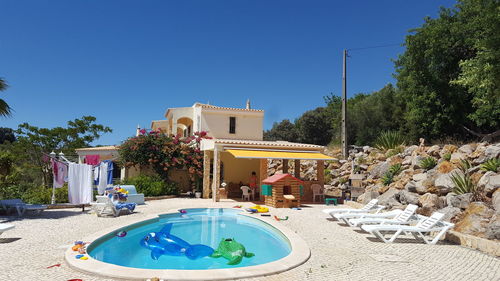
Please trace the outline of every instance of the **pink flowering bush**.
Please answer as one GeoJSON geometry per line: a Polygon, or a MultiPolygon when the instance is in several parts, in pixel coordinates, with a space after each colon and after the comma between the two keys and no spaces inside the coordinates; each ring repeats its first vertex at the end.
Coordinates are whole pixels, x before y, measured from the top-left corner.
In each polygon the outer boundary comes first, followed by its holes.
{"type": "Polygon", "coordinates": [[[200,149],[201,140],[209,138],[206,132],[197,132],[192,136],[183,138],[179,136],[168,136],[159,131],[152,131],[148,132],[143,129],[138,136],[132,137],[123,142],[119,149],[120,158],[125,167],[139,166],[140,167],[150,167],[166,181],[169,181],[168,176],[170,169],[174,168],[181,169],[186,169],[189,173],[191,182],[193,186],[199,182],[203,175],[203,153],[200,149]]]}

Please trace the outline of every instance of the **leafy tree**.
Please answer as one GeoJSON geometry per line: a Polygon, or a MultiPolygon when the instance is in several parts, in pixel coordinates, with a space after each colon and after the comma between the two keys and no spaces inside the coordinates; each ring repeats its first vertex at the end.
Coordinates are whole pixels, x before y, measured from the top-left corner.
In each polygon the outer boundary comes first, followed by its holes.
{"type": "Polygon", "coordinates": [[[264,140],[274,141],[278,140],[285,141],[296,142],[298,139],[298,134],[296,126],[291,122],[287,119],[285,119],[280,122],[275,122],[270,130],[264,132],[264,140]]]}
{"type": "Polygon", "coordinates": [[[296,125],[298,133],[298,139],[300,142],[316,144],[321,145],[325,145],[330,142],[332,137],[331,132],[331,124],[328,119],[328,113],[325,107],[319,107],[313,110],[307,111],[298,119],[297,118],[296,125]]]}
{"type": "MultiPolygon", "coordinates": [[[[6,117],[11,116],[12,112],[12,108],[4,101],[6,100],[0,99],[0,116],[2,116],[6,117]]],[[[3,78],[0,78],[0,92],[5,91],[8,87],[8,85],[3,78]]]]}
{"type": "Polygon", "coordinates": [[[43,180],[42,184],[48,185],[51,177],[51,170],[50,166],[44,159],[44,153],[49,153],[52,151],[61,151],[66,154],[74,154],[75,148],[89,147],[92,142],[100,137],[104,133],[108,133],[113,131],[108,127],[95,123],[96,118],[92,116],[83,116],[82,118],[69,121],[67,127],[43,128],[32,126],[27,123],[20,124],[16,132],[17,136],[17,140],[13,148],[22,158],[21,162],[28,167],[25,168],[36,170],[43,175],[43,180]]]}
{"type": "Polygon", "coordinates": [[[4,128],[0,127],[0,144],[2,144],[8,141],[9,142],[11,143],[16,141],[16,136],[15,138],[14,130],[10,128],[4,128]]]}
{"type": "Polygon", "coordinates": [[[437,19],[426,18],[422,26],[413,30],[406,38],[406,51],[395,61],[400,99],[404,101],[405,111],[404,117],[405,129],[412,138],[424,137],[428,139],[437,139],[448,136],[464,139],[462,124],[486,132],[498,125],[499,116],[498,73],[498,49],[499,1],[491,0],[478,1],[474,0],[462,0],[452,9],[442,8],[437,19]]]}

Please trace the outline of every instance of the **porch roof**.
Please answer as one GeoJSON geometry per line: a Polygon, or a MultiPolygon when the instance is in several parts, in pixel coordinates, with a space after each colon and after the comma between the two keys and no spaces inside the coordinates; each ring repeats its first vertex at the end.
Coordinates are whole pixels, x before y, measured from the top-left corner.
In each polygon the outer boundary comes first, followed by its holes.
{"type": "Polygon", "coordinates": [[[233,155],[234,157],[239,158],[251,158],[256,159],[254,158],[269,159],[290,159],[313,160],[332,160],[333,158],[329,156],[323,154],[319,152],[295,152],[289,151],[267,150],[261,150],[253,149],[255,150],[237,149],[227,149],[226,151],[233,155]]]}

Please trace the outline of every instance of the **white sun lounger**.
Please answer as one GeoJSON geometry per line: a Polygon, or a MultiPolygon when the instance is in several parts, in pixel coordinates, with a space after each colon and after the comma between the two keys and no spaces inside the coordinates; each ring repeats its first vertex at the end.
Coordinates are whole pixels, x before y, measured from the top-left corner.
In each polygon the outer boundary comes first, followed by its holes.
{"type": "Polygon", "coordinates": [[[444,214],[437,212],[434,212],[431,217],[418,216],[421,218],[415,226],[401,225],[364,225],[360,228],[374,235],[381,240],[386,243],[391,243],[402,233],[411,234],[417,239],[422,238],[426,244],[436,244],[439,240],[446,232],[448,230],[454,226],[454,224],[446,222],[441,221],[444,216],[444,214]],[[430,233],[432,232],[438,232],[433,239],[429,241],[424,234],[430,233]],[[388,239],[384,238],[384,232],[396,232],[388,239]]]}
{"type": "Polygon", "coordinates": [[[126,208],[118,209],[116,207],[111,198],[107,196],[96,196],[96,202],[91,202],[90,204],[92,209],[97,215],[99,217],[106,215],[112,215],[116,217],[119,216],[122,212],[128,214],[132,213],[132,211],[126,208]]]}
{"type": "Polygon", "coordinates": [[[385,207],[383,206],[379,206],[377,205],[378,201],[377,199],[373,199],[367,204],[360,209],[350,208],[340,208],[324,209],[323,212],[329,214],[335,219],[334,215],[336,214],[345,213],[345,214],[350,213],[366,213],[371,211],[375,211],[375,213],[377,213],[385,207]]]}
{"type": "Polygon", "coordinates": [[[8,224],[0,223],[0,235],[4,232],[6,231],[14,228],[14,225],[8,224]]]}
{"type": "Polygon", "coordinates": [[[349,219],[370,218],[385,218],[389,219],[397,217],[397,216],[403,212],[403,210],[397,209],[386,212],[372,213],[367,212],[359,213],[348,213],[334,214],[334,216],[337,220],[341,221],[341,220],[348,224],[352,226],[349,221],[349,219]]]}
{"type": "Polygon", "coordinates": [[[32,204],[28,204],[24,203],[21,199],[7,199],[5,200],[0,200],[0,205],[2,205],[2,208],[6,209],[8,214],[11,210],[16,210],[18,215],[21,216],[27,211],[32,211],[36,213],[36,214],[40,214],[43,210],[47,209],[47,205],[32,204]]]}
{"type": "Polygon", "coordinates": [[[412,220],[412,219],[416,220],[418,218],[414,215],[418,207],[417,205],[409,204],[404,211],[400,211],[399,214],[391,218],[389,217],[380,217],[382,216],[377,217],[377,215],[382,215],[383,213],[376,214],[372,214],[357,218],[349,219],[345,219],[343,220],[351,226],[359,226],[369,224],[381,224],[379,225],[388,224],[409,224],[412,220]]]}

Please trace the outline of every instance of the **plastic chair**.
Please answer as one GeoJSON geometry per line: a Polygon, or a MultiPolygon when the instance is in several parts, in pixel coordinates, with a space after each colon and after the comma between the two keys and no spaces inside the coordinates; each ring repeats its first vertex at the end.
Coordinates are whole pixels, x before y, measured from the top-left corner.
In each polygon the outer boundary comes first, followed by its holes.
{"type": "Polygon", "coordinates": [[[324,195],[322,186],[318,184],[314,184],[310,186],[312,187],[311,188],[313,193],[313,202],[315,202],[316,195],[324,198],[325,195],[324,195]]]}
{"type": "Polygon", "coordinates": [[[240,188],[242,191],[242,199],[247,199],[245,200],[250,201],[250,194],[251,190],[250,187],[246,186],[241,186],[240,188]]]}

